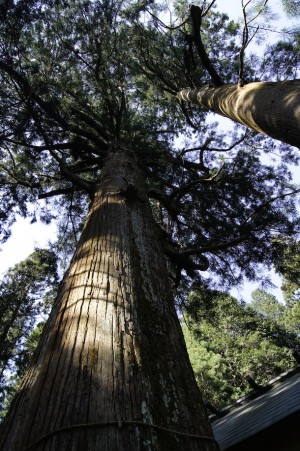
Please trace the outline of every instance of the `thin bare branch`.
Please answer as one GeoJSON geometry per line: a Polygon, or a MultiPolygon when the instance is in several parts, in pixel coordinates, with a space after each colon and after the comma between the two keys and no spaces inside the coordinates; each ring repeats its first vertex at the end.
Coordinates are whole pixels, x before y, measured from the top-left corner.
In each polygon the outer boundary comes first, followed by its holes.
{"type": "MultiPolygon", "coordinates": [[[[299,31],[279,31],[272,29],[264,27],[259,26],[259,29],[265,31],[271,32],[279,34],[296,35],[300,34],[299,33],[299,31]]],[[[250,25],[248,25],[248,28],[257,28],[257,27],[250,25]]]]}
{"type": "Polygon", "coordinates": [[[252,219],[260,210],[274,202],[279,199],[283,199],[284,198],[295,194],[300,193],[300,188],[293,191],[276,196],[262,203],[245,219],[241,225],[242,226],[244,225],[252,219]]]}
{"type": "Polygon", "coordinates": [[[210,4],[202,13],[202,17],[203,17],[208,14],[208,13],[213,6],[216,2],[216,0],[213,0],[210,4]]]}
{"type": "Polygon", "coordinates": [[[242,37],[242,44],[239,55],[239,60],[240,64],[239,71],[239,78],[238,83],[241,87],[245,85],[244,76],[244,61],[245,51],[256,34],[258,32],[259,26],[257,26],[255,31],[249,39],[249,24],[255,20],[261,13],[269,0],[265,0],[263,4],[260,8],[257,14],[251,20],[247,21],[247,14],[246,10],[247,6],[251,3],[251,0],[248,0],[245,5],[243,0],[242,1],[242,9],[244,25],[242,37]]]}
{"type": "Polygon", "coordinates": [[[180,102],[180,106],[184,115],[186,119],[188,124],[195,130],[198,130],[199,127],[192,122],[191,118],[190,118],[186,107],[184,103],[185,102],[179,101],[180,102]]]}
{"type": "Polygon", "coordinates": [[[74,188],[73,187],[69,187],[67,188],[63,188],[57,189],[43,193],[38,196],[39,199],[43,199],[60,195],[68,194],[72,192],[74,188]]]}
{"type": "Polygon", "coordinates": [[[249,134],[248,130],[241,138],[236,141],[226,148],[218,148],[208,147],[209,142],[211,142],[213,138],[207,138],[205,142],[202,146],[198,146],[193,148],[181,150],[180,156],[182,156],[190,152],[199,150],[202,151],[210,151],[223,152],[227,152],[231,150],[236,146],[241,143],[246,139],[249,134]]]}
{"type": "Polygon", "coordinates": [[[250,20],[248,22],[248,27],[249,25],[249,24],[255,20],[256,20],[257,17],[261,14],[265,7],[268,2],[268,0],[265,0],[264,2],[258,11],[256,15],[257,16],[255,16],[250,20]]]}
{"type": "Polygon", "coordinates": [[[188,19],[187,19],[180,24],[174,27],[168,26],[163,22],[156,16],[147,9],[146,10],[150,16],[151,15],[163,28],[165,28],[171,31],[176,30],[180,28],[187,23],[188,19]]]}

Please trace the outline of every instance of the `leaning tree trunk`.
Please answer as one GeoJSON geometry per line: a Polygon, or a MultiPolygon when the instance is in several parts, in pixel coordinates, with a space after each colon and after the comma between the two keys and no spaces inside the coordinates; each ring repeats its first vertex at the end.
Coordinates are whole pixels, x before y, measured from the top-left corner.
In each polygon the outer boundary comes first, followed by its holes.
{"type": "Polygon", "coordinates": [[[291,80],[293,81],[273,82],[257,82],[247,84],[241,87],[236,84],[223,86],[215,88],[207,87],[192,90],[188,89],[184,89],[177,94],[178,99],[195,103],[212,111],[249,127],[258,132],[263,133],[271,137],[300,148],[300,80],[291,80]]]}
{"type": "Polygon", "coordinates": [[[112,152],[103,170],[101,183],[88,216],[80,241],[51,314],[35,357],[22,383],[19,393],[13,403],[3,428],[0,449],[4,451],[58,451],[141,451],[217,450],[188,358],[185,345],[169,288],[166,264],[156,233],[142,178],[131,152],[119,148],[112,152]]]}

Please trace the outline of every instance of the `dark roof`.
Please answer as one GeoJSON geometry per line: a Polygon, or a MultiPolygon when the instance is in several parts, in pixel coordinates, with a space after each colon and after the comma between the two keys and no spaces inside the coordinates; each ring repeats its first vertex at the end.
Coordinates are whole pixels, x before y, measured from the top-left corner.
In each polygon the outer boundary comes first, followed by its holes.
{"type": "Polygon", "coordinates": [[[299,365],[269,382],[267,385],[244,397],[233,405],[226,408],[220,413],[224,415],[220,420],[215,417],[212,418],[212,426],[216,441],[218,442],[221,450],[225,450],[231,446],[253,436],[290,415],[300,410],[300,365],[299,365]],[[225,414],[226,410],[230,413],[225,414]]]}

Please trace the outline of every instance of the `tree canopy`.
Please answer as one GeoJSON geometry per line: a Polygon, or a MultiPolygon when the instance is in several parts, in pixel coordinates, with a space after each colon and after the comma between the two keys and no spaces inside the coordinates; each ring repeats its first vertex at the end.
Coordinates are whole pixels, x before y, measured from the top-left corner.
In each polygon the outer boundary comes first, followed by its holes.
{"type": "MultiPolygon", "coordinates": [[[[291,195],[295,189],[292,185],[287,163],[298,159],[291,149],[238,127],[226,133],[219,131],[205,112],[176,101],[176,93],[183,86],[197,87],[211,82],[204,54],[224,83],[235,82],[238,75],[240,26],[210,6],[202,14],[200,51],[198,40],[193,38],[193,23],[185,2],[174,2],[171,23],[165,25],[166,6],[152,2],[135,3],[118,0],[98,2],[78,1],[70,2],[4,2],[1,6],[1,31],[2,37],[0,61],[1,77],[1,198],[2,234],[3,240],[9,235],[9,225],[17,212],[50,221],[55,216],[65,223],[64,232],[76,233],[87,211],[88,197],[92,195],[108,150],[113,143],[123,142],[135,151],[144,171],[166,254],[170,260],[173,280],[178,286],[181,271],[195,279],[197,270],[207,269],[231,283],[243,275],[254,278],[256,262],[270,264],[273,260],[272,244],[276,235],[298,232],[298,220],[291,195]],[[261,159],[262,151],[274,153],[281,148],[285,152],[272,164],[261,159]],[[27,210],[28,201],[35,205],[33,214],[27,210]]],[[[243,62],[249,79],[264,76],[260,64],[266,71],[267,59],[255,63],[251,57],[243,62]]],[[[283,66],[291,70],[291,61],[283,66]]],[[[272,71],[270,78],[278,76],[272,71]]]]}

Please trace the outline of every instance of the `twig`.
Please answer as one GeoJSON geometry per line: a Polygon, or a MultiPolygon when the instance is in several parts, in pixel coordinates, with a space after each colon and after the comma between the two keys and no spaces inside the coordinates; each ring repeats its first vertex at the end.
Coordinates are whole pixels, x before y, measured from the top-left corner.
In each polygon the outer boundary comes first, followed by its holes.
{"type": "Polygon", "coordinates": [[[249,30],[248,28],[250,23],[254,21],[261,13],[269,0],[265,0],[263,4],[256,15],[251,20],[247,21],[247,15],[246,10],[247,6],[251,3],[251,0],[248,0],[245,5],[243,0],[242,1],[242,8],[244,24],[243,32],[242,37],[242,44],[239,55],[239,63],[240,61],[239,74],[238,84],[241,88],[245,84],[244,77],[244,59],[245,51],[248,46],[256,34],[260,26],[257,26],[255,31],[249,40],[249,30]]]}
{"type": "Polygon", "coordinates": [[[300,188],[299,188],[295,190],[294,191],[282,194],[274,197],[266,201],[261,203],[243,222],[241,225],[242,226],[243,226],[248,222],[250,221],[252,217],[258,213],[261,209],[270,204],[274,202],[279,199],[283,199],[284,198],[295,194],[300,193],[300,188]]]}
{"type": "Polygon", "coordinates": [[[184,115],[188,123],[194,130],[198,130],[199,126],[198,128],[192,121],[189,116],[185,105],[184,102],[180,101],[179,100],[181,108],[184,115]]]}
{"type": "Polygon", "coordinates": [[[210,4],[202,13],[202,17],[204,17],[209,11],[216,2],[216,0],[213,0],[210,4]]]}
{"type": "Polygon", "coordinates": [[[145,10],[159,23],[162,27],[172,31],[180,28],[187,23],[188,19],[187,19],[177,26],[174,27],[168,26],[163,22],[156,16],[147,9],[145,10]]]}

